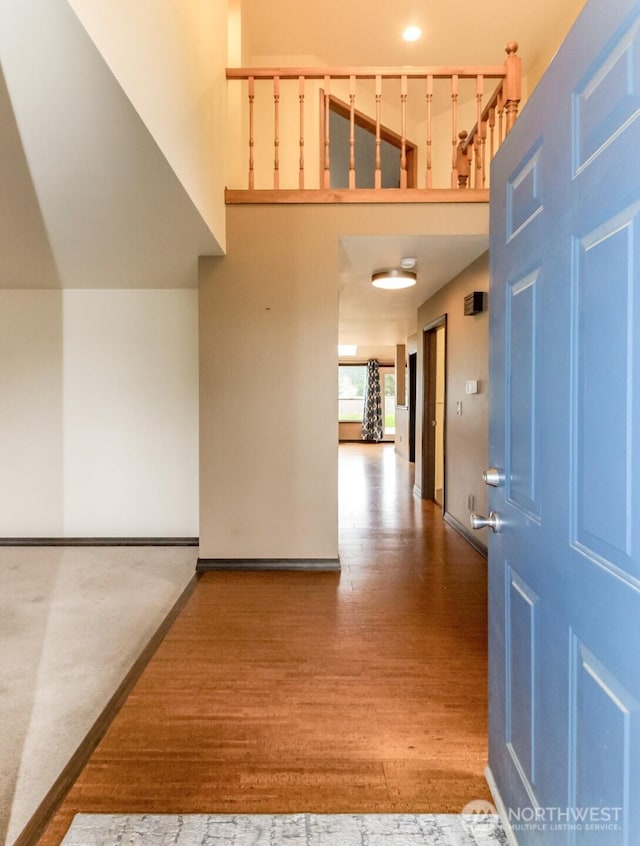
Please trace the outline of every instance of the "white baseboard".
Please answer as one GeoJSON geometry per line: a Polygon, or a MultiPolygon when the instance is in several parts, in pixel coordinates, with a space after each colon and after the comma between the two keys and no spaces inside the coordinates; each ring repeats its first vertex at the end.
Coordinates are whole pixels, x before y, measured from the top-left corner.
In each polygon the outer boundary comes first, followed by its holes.
{"type": "Polygon", "coordinates": [[[519,846],[516,836],[510,824],[509,819],[508,812],[489,766],[487,766],[484,773],[487,782],[495,805],[502,822],[507,838],[507,843],[511,846],[519,846]]]}

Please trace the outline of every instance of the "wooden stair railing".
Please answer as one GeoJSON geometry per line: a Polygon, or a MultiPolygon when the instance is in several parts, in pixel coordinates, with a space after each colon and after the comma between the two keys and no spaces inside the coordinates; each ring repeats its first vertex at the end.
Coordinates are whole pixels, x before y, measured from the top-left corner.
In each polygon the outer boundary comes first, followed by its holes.
{"type": "MultiPolygon", "coordinates": [[[[245,82],[247,91],[248,175],[245,189],[227,189],[226,202],[346,202],[487,201],[487,136],[489,140],[489,162],[516,121],[521,94],[521,68],[516,42],[506,46],[507,59],[500,66],[371,68],[227,68],[227,80],[245,82]],[[399,130],[400,161],[397,188],[381,188],[382,159],[381,154],[383,83],[391,79],[399,83],[399,95],[393,105],[385,104],[394,111],[399,130]],[[337,86],[345,98],[345,116],[350,124],[347,154],[348,189],[331,188],[331,144],[329,117],[337,86]],[[355,127],[360,113],[355,109],[358,93],[370,103],[371,125],[375,125],[375,158],[372,188],[357,187],[355,127]],[[319,188],[307,188],[307,167],[310,157],[305,130],[307,82],[315,85],[320,104],[320,120],[318,130],[319,188]],[[450,101],[451,151],[450,184],[435,188],[434,169],[435,150],[443,151],[440,139],[435,135],[436,121],[443,121],[443,96],[450,101]],[[407,126],[410,115],[415,125],[423,127],[423,184],[407,189],[407,126]],[[272,131],[273,167],[272,188],[256,188],[256,145],[266,143],[255,134],[270,124],[272,131]],[[283,185],[284,132],[291,129],[291,124],[296,124],[296,161],[297,185],[283,185]],[[297,104],[288,111],[290,120],[282,122],[284,81],[296,81],[297,104]],[[271,89],[271,118],[265,118],[269,104],[256,105],[258,82],[271,89]],[[419,106],[409,98],[409,83],[423,82],[423,103],[419,106]],[[459,128],[462,107],[468,116],[472,107],[477,121],[470,131],[459,128]],[[499,82],[485,103],[484,88],[486,80],[499,82]],[[475,95],[470,98],[468,90],[475,80],[475,95]]],[[[259,182],[266,184],[264,172],[259,182]]]]}
{"type": "Polygon", "coordinates": [[[487,183],[486,156],[486,141],[489,134],[489,162],[516,121],[521,97],[521,63],[517,55],[518,46],[517,42],[510,42],[506,47],[507,59],[505,63],[506,72],[504,80],[500,83],[483,109],[481,83],[477,95],[477,117],[475,125],[469,133],[464,130],[458,134],[459,142],[457,146],[458,187],[464,188],[470,187],[470,175],[474,172],[474,187],[484,189],[487,183]]]}

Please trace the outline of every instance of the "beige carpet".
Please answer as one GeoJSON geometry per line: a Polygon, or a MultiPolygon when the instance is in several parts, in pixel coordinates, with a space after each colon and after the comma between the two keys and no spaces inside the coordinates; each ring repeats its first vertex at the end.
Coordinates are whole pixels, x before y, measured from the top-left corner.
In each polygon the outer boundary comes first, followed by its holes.
{"type": "Polygon", "coordinates": [[[0,547],[0,780],[0,844],[13,844],[102,710],[194,574],[198,549],[185,547],[51,548],[0,547]]]}

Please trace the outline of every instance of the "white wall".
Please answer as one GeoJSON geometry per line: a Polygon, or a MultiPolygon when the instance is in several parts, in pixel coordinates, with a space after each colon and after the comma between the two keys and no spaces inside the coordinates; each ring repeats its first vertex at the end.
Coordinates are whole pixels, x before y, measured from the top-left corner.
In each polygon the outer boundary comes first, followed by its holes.
{"type": "Polygon", "coordinates": [[[1,290],[0,295],[0,536],[58,536],[62,534],[63,518],[62,486],[63,482],[62,419],[62,294],[58,291],[13,291],[1,290]]]}
{"type": "Polygon", "coordinates": [[[546,48],[536,57],[533,65],[530,69],[526,81],[526,88],[530,94],[538,83],[562,43],[585,5],[586,0],[566,0],[558,5],[559,10],[559,20],[552,32],[547,33],[548,38],[546,48]]]}
{"type": "Polygon", "coordinates": [[[200,554],[202,558],[266,559],[337,559],[337,495],[337,401],[338,239],[330,224],[334,214],[329,206],[228,206],[228,254],[224,259],[202,259],[200,288],[201,468],[200,511],[200,554]]]}
{"type": "Polygon", "coordinates": [[[0,383],[2,403],[0,418],[0,537],[177,537],[198,535],[198,417],[197,292],[193,290],[70,290],[62,291],[0,291],[0,383]]]}
{"type": "MultiPolygon", "coordinates": [[[[482,480],[482,471],[487,467],[488,435],[488,358],[489,318],[486,310],[474,316],[464,316],[464,296],[473,291],[489,291],[488,253],[485,253],[466,268],[418,309],[418,338],[416,422],[416,484],[421,487],[423,474],[422,445],[424,395],[424,367],[423,330],[443,315],[447,316],[446,344],[445,473],[445,511],[469,528],[468,494],[475,496],[475,510],[486,515],[487,489],[482,480]],[[466,395],[465,386],[468,379],[478,380],[478,394],[466,395]],[[462,406],[462,414],[458,415],[455,410],[459,401],[462,406]]],[[[474,534],[481,543],[486,543],[486,529],[474,534]]]]}
{"type": "Polygon", "coordinates": [[[226,128],[227,0],[155,0],[151,3],[140,0],[111,0],[107,3],[98,3],[93,0],[67,0],[96,45],[221,246],[225,243],[224,189],[226,178],[226,128]]]}
{"type": "MultiPolygon", "coordinates": [[[[0,188],[0,287],[5,288],[165,288],[196,287],[198,255],[222,253],[205,220],[172,167],[66,0],[22,0],[18,3],[0,3],[0,188]]],[[[208,192],[216,189],[203,171],[202,182],[208,192]]],[[[223,214],[222,188],[217,199],[223,214]]],[[[185,119],[188,132],[194,127],[185,119]]]]}

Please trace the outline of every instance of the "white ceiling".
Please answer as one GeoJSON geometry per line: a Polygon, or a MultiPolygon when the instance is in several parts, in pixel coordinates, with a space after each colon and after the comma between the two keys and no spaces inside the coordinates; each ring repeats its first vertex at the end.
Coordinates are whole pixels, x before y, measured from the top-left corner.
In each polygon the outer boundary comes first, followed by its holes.
{"type": "Polygon", "coordinates": [[[420,305],[488,248],[488,235],[425,235],[407,236],[350,236],[341,238],[339,257],[340,279],[340,343],[391,345],[402,342],[416,331],[416,314],[420,305]],[[377,270],[398,267],[400,259],[409,256],[416,258],[418,280],[415,287],[394,291],[373,288],[370,281],[371,273],[377,270]]]}
{"type": "Polygon", "coordinates": [[[558,27],[566,27],[567,15],[574,19],[585,0],[538,0],[534,3],[510,0],[489,0],[488,4],[473,0],[459,0],[455,4],[433,0],[428,2],[412,0],[241,0],[245,35],[252,56],[316,55],[321,63],[331,65],[416,65],[500,63],[505,43],[514,40],[519,42],[525,71],[537,62],[558,27]],[[409,44],[402,41],[401,34],[405,27],[413,22],[421,27],[423,35],[419,41],[409,44]]]}
{"type": "MultiPolygon", "coordinates": [[[[244,35],[252,65],[271,64],[278,58],[281,64],[307,63],[340,66],[501,64],[506,42],[517,40],[525,74],[550,58],[551,46],[565,33],[584,4],[584,0],[538,0],[534,3],[510,0],[489,0],[489,4],[468,0],[451,3],[420,0],[245,0],[241,0],[244,35]],[[404,27],[414,23],[422,28],[423,38],[409,45],[400,38],[404,27]]],[[[488,238],[482,235],[436,236],[427,233],[409,237],[362,236],[342,238],[340,257],[340,343],[385,344],[401,343],[416,330],[416,307],[488,248],[488,238]],[[418,285],[413,289],[394,292],[374,290],[368,282],[372,271],[396,266],[403,255],[418,258],[418,285]]]]}

